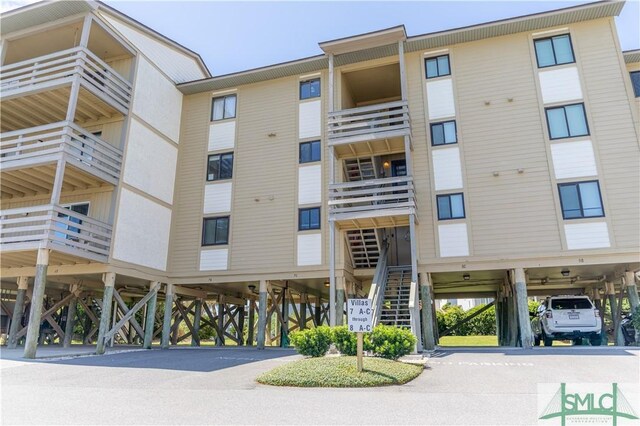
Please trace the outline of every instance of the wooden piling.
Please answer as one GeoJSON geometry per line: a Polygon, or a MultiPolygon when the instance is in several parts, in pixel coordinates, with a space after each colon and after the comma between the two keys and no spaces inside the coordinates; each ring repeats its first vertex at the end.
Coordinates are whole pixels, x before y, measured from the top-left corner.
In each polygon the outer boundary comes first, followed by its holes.
{"type": "Polygon", "coordinates": [[[116,274],[112,272],[103,274],[103,282],[105,286],[103,295],[101,312],[96,349],[96,354],[104,354],[106,347],[105,336],[109,330],[109,326],[111,313],[111,309],[115,284],[116,274]]]}
{"type": "Polygon", "coordinates": [[[421,315],[422,321],[422,329],[423,349],[429,351],[434,350],[436,345],[434,329],[433,325],[435,312],[434,313],[433,304],[431,282],[430,274],[425,272],[419,274],[420,296],[422,303],[421,315]]]}
{"type": "Polygon", "coordinates": [[[267,318],[267,281],[261,279],[259,290],[259,303],[257,335],[257,349],[264,349],[265,345],[265,337],[267,318]]]}
{"type": "Polygon", "coordinates": [[[152,296],[147,303],[147,317],[145,327],[145,332],[143,344],[143,349],[151,349],[152,344],[154,327],[155,323],[155,318],[157,303],[157,294],[161,283],[153,280],[150,284],[150,291],[154,292],[152,296]]]}
{"type": "Polygon", "coordinates": [[[30,310],[29,320],[23,357],[29,359],[35,358],[36,354],[40,328],[42,315],[43,301],[45,294],[49,256],[49,250],[44,248],[40,248],[37,253],[36,272],[34,280],[34,285],[30,310]]]}
{"type": "Polygon", "coordinates": [[[172,311],[175,292],[175,288],[174,284],[167,283],[165,289],[165,299],[163,319],[161,338],[161,349],[168,349],[170,346],[171,340],[170,342],[171,329],[172,311]]]}
{"type": "Polygon", "coordinates": [[[74,295],[71,299],[68,306],[66,322],[65,327],[65,332],[63,342],[63,347],[68,348],[71,346],[73,337],[73,332],[75,324],[75,320],[77,307],[77,297],[74,295]]]}
{"type": "Polygon", "coordinates": [[[531,322],[529,314],[525,272],[523,268],[517,268],[514,270],[515,292],[516,304],[517,308],[518,326],[520,338],[520,343],[523,348],[531,348],[533,345],[533,337],[531,327],[531,322]]]}
{"type": "Polygon", "coordinates": [[[28,277],[18,277],[17,281],[18,287],[16,297],[9,333],[7,345],[8,349],[13,349],[17,347],[18,339],[16,336],[20,328],[24,310],[24,303],[26,298],[26,294],[28,286],[28,277]]]}
{"type": "Polygon", "coordinates": [[[191,342],[191,346],[200,347],[200,339],[199,335],[201,318],[202,314],[202,309],[203,299],[196,299],[194,309],[194,318],[192,336],[191,342]]]}

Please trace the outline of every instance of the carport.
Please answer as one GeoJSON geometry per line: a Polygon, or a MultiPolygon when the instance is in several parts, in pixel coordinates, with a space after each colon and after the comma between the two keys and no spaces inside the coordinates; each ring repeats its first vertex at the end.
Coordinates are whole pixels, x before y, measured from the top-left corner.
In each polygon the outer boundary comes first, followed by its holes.
{"type": "MultiPolygon", "coordinates": [[[[434,272],[429,274],[432,290],[434,310],[436,300],[469,299],[488,299],[495,305],[498,346],[527,347],[532,346],[532,339],[528,301],[533,297],[540,299],[556,295],[588,295],[599,311],[604,324],[605,318],[613,324],[616,345],[625,345],[619,330],[622,313],[623,300],[628,299],[631,310],[638,306],[637,273],[639,264],[597,264],[589,265],[556,266],[504,269],[470,270],[450,272],[434,272]]],[[[432,318],[436,342],[439,339],[435,313],[432,318]]],[[[458,325],[468,322],[472,317],[466,317],[460,321],[458,325]]]]}

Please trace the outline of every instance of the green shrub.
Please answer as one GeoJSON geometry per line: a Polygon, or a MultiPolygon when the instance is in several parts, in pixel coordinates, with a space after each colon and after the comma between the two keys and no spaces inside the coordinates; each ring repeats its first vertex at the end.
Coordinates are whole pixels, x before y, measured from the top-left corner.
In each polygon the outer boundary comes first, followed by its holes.
{"type": "Polygon", "coordinates": [[[290,337],[291,342],[301,355],[315,357],[321,357],[325,355],[328,350],[332,340],[332,335],[331,328],[327,326],[321,326],[319,327],[293,332],[290,337]]]}
{"type": "MultiPolygon", "coordinates": [[[[349,331],[347,326],[337,326],[332,329],[332,341],[341,354],[351,356],[355,356],[357,353],[357,334],[349,331]]],[[[363,351],[368,351],[372,350],[370,335],[372,333],[364,333],[363,346],[363,351]]]]}
{"type": "Polygon", "coordinates": [[[540,304],[540,302],[531,300],[528,301],[528,306],[529,314],[530,318],[533,318],[537,316],[537,310],[540,304]]]}
{"type": "Polygon", "coordinates": [[[199,334],[200,341],[213,340],[217,335],[217,334],[214,328],[209,325],[205,325],[200,328],[198,335],[199,334]]]}
{"type": "Polygon", "coordinates": [[[383,325],[377,325],[374,329],[370,336],[371,345],[375,356],[395,360],[412,352],[415,344],[416,340],[410,330],[383,325]]]}

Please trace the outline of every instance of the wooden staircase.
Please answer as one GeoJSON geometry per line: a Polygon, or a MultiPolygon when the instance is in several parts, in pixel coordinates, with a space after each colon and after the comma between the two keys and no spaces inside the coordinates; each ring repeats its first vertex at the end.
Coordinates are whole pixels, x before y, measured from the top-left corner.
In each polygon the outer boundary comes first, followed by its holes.
{"type": "Polygon", "coordinates": [[[387,269],[386,283],[384,287],[384,298],[382,303],[380,321],[382,324],[409,328],[411,327],[411,314],[409,306],[411,287],[411,266],[389,266],[387,269]]]}
{"type": "Polygon", "coordinates": [[[373,179],[377,177],[372,157],[365,157],[361,158],[344,159],[345,182],[349,182],[373,179]]]}
{"type": "Polygon", "coordinates": [[[376,229],[359,229],[347,231],[346,236],[348,245],[353,263],[353,268],[373,268],[377,265],[380,255],[380,243],[376,229]]]}

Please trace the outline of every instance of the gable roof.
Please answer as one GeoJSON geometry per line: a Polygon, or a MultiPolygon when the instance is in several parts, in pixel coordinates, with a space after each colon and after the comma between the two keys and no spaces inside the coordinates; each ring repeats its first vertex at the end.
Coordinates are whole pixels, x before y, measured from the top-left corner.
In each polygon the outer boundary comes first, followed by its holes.
{"type": "MultiPolygon", "coordinates": [[[[405,43],[405,51],[410,52],[430,49],[478,40],[574,23],[584,21],[619,15],[625,3],[625,1],[601,1],[544,12],[499,20],[464,27],[407,37],[405,43]]],[[[178,88],[185,94],[217,90],[273,79],[317,71],[328,68],[328,55],[320,55],[243,71],[180,84],[178,88]]],[[[334,56],[334,65],[338,66],[396,55],[398,54],[398,47],[396,43],[350,51],[334,56]]],[[[404,27],[400,26],[388,29],[320,43],[321,47],[331,46],[334,42],[364,39],[368,36],[379,34],[400,28],[404,31],[404,27]]]]}
{"type": "MultiPolygon", "coordinates": [[[[4,36],[11,33],[68,17],[89,12],[97,12],[114,17],[148,37],[160,43],[195,62],[200,76],[211,77],[210,72],[200,55],[150,28],[100,1],[84,0],[71,0],[49,1],[45,0],[5,12],[0,15],[0,35],[4,36]]],[[[188,79],[178,80],[180,82],[194,79],[192,72],[192,77],[188,79]]]]}

